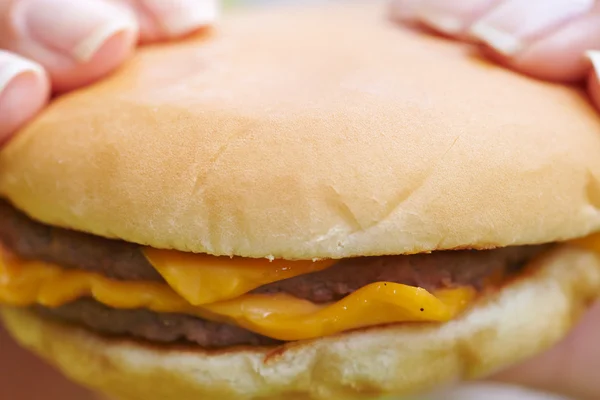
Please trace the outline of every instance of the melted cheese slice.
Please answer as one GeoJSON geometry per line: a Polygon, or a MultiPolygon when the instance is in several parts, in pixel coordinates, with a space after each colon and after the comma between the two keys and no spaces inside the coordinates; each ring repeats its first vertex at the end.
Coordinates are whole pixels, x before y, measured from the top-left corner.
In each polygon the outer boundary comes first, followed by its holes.
{"type": "Polygon", "coordinates": [[[177,313],[191,315],[215,321],[231,323],[263,335],[286,341],[314,338],[363,327],[396,322],[429,321],[443,322],[452,319],[468,305],[475,295],[474,290],[469,288],[446,290],[432,294],[422,289],[394,283],[381,282],[368,285],[335,303],[319,305],[284,294],[264,295],[246,294],[230,300],[199,306],[193,305],[166,284],[150,282],[128,282],[111,280],[100,275],[84,271],[63,269],[57,266],[37,261],[25,261],[12,256],[0,248],[0,303],[18,306],[40,305],[54,308],[82,297],[91,297],[103,304],[118,309],[137,309],[142,308],[161,313],[177,313]]]}
{"type": "Polygon", "coordinates": [[[266,295],[247,295],[231,301],[209,305],[209,310],[214,314],[227,317],[229,321],[248,330],[278,339],[288,341],[321,337],[349,330],[384,324],[403,322],[442,322],[450,320],[466,307],[475,294],[474,290],[469,288],[445,290],[432,294],[423,289],[390,282],[378,282],[366,286],[337,302],[323,306],[282,294],[272,296],[266,295]]]}
{"type": "Polygon", "coordinates": [[[590,250],[599,254],[600,250],[600,233],[596,233],[588,236],[570,241],[571,244],[590,250]]]}
{"type": "Polygon", "coordinates": [[[202,254],[193,254],[170,250],[160,250],[146,247],[143,252],[150,263],[161,275],[175,291],[193,305],[203,305],[236,298],[266,284],[325,269],[336,263],[332,260],[318,261],[295,261],[240,258],[219,257],[202,254]]]}

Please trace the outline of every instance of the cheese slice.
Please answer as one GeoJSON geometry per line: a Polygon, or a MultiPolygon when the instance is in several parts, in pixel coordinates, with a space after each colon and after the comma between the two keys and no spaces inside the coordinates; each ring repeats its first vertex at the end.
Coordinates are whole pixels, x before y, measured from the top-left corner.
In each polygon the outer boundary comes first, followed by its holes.
{"type": "Polygon", "coordinates": [[[585,237],[577,239],[571,240],[569,243],[592,251],[600,254],[600,233],[596,233],[585,237]]]}
{"type": "Polygon", "coordinates": [[[207,306],[211,313],[228,318],[231,322],[248,330],[267,336],[281,340],[289,341],[322,337],[353,329],[385,324],[403,322],[444,322],[452,319],[469,304],[475,294],[474,289],[468,288],[441,290],[434,295],[423,289],[390,282],[379,282],[365,286],[339,301],[328,305],[319,305],[283,294],[273,295],[246,295],[234,300],[207,306]]]}
{"type": "Polygon", "coordinates": [[[472,288],[445,290],[431,294],[425,290],[396,283],[380,282],[368,285],[337,302],[329,304],[316,304],[284,294],[261,295],[257,294],[246,294],[230,300],[197,306],[190,303],[167,284],[152,282],[136,282],[116,281],[88,271],[62,269],[58,266],[36,261],[25,261],[11,255],[0,248],[0,303],[17,306],[28,306],[37,304],[49,307],[59,306],[83,297],[90,297],[103,304],[118,309],[147,309],[155,312],[187,314],[215,321],[231,323],[260,334],[281,340],[297,340],[314,338],[368,326],[398,322],[429,321],[443,322],[452,319],[466,307],[476,294],[472,288]]]}
{"type": "Polygon", "coordinates": [[[218,257],[209,255],[186,253],[178,251],[146,248],[142,251],[150,263],[178,294],[194,305],[200,305],[214,303],[219,301],[233,299],[264,285],[289,278],[325,269],[335,264],[335,260],[311,261],[296,261],[241,258],[218,257]]]}

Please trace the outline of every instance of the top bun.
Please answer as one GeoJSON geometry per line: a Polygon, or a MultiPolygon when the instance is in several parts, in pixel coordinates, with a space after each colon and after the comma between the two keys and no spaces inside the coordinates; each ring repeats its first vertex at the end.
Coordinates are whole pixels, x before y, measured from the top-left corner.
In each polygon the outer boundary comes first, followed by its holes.
{"type": "Polygon", "coordinates": [[[577,90],[520,76],[469,54],[469,49],[443,39],[423,36],[386,21],[384,1],[346,2],[261,8],[227,15],[215,33],[201,35],[179,43],[146,47],[109,79],[58,99],[3,150],[0,156],[0,194],[41,222],[156,247],[214,254],[301,259],[411,253],[458,248],[484,248],[555,241],[578,237],[600,229],[600,123],[595,111],[577,90]]]}

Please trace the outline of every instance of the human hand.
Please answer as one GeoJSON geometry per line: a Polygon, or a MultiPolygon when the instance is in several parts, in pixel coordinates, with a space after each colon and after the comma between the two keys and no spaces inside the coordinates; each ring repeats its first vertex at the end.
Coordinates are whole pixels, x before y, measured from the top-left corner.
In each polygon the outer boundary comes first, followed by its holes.
{"type": "MultiPolygon", "coordinates": [[[[464,0],[458,1],[436,0],[395,0],[392,9],[393,17],[404,23],[419,24],[457,40],[475,42],[481,45],[481,50],[488,56],[501,64],[537,78],[561,82],[587,82],[589,93],[596,106],[600,108],[600,84],[598,78],[600,67],[600,52],[588,52],[593,49],[600,49],[600,4],[593,0],[464,0]]],[[[578,328],[556,348],[524,364],[499,374],[491,379],[564,394],[583,399],[600,399],[600,381],[597,376],[600,368],[600,303],[593,306],[578,328]]]]}
{"type": "Polygon", "coordinates": [[[176,1],[156,0],[0,0],[0,145],[42,109],[47,103],[51,93],[68,91],[91,83],[110,73],[128,58],[138,44],[181,37],[210,24],[216,17],[218,9],[218,0],[180,0],[176,1]]]}
{"type": "Polygon", "coordinates": [[[600,104],[600,89],[597,73],[592,70],[590,60],[600,71],[600,51],[596,52],[590,50],[600,49],[600,4],[593,0],[532,0],[528,1],[512,0],[464,0],[451,2],[442,0],[393,0],[392,13],[395,19],[402,22],[417,23],[457,40],[472,41],[482,44],[481,48],[486,55],[501,64],[537,78],[561,82],[577,82],[589,78],[590,95],[597,105],[600,104]]]}

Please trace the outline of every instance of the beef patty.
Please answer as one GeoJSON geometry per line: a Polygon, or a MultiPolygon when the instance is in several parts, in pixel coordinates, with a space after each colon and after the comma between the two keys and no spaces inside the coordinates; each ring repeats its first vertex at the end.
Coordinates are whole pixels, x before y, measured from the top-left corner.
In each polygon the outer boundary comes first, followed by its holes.
{"type": "Polygon", "coordinates": [[[192,343],[207,348],[219,348],[243,345],[274,345],[282,342],[255,333],[233,325],[209,321],[191,316],[179,314],[157,313],[146,310],[119,310],[108,307],[91,299],[83,299],[55,308],[36,307],[35,311],[42,316],[85,327],[95,332],[107,335],[128,336],[161,343],[192,343]]]}
{"type": "MultiPolygon", "coordinates": [[[[277,293],[282,292],[317,303],[331,302],[339,299],[370,283],[384,281],[401,283],[424,288],[431,291],[443,288],[470,286],[481,289],[489,278],[509,275],[517,271],[536,255],[545,250],[548,246],[517,246],[490,250],[440,251],[426,254],[348,258],[341,260],[328,269],[291,278],[259,287],[252,293],[277,293]]],[[[139,245],[49,226],[34,221],[7,203],[0,200],[0,243],[9,250],[22,258],[46,261],[66,268],[88,270],[117,280],[134,281],[164,281],[144,256],[139,245]]],[[[159,314],[144,310],[117,310],[108,308],[91,300],[80,300],[71,304],[53,309],[38,308],[43,314],[84,325],[94,330],[111,334],[126,334],[155,341],[190,341],[206,347],[217,347],[246,344],[267,344],[271,340],[234,326],[205,321],[195,317],[173,314],[159,314]]]]}

